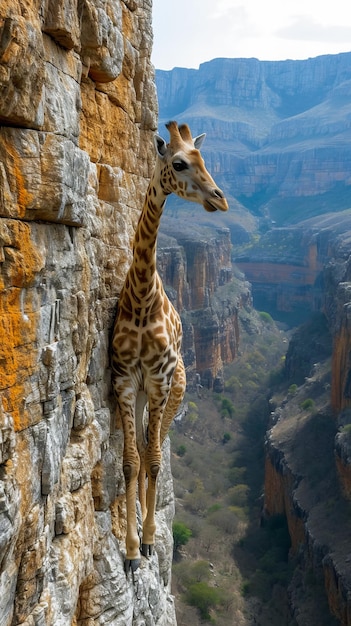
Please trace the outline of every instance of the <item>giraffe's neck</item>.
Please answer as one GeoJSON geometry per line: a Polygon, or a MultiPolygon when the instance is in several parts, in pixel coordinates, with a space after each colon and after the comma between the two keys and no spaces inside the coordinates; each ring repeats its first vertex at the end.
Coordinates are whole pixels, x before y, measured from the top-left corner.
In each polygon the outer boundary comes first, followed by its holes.
{"type": "Polygon", "coordinates": [[[133,297],[136,305],[140,304],[152,297],[153,292],[157,289],[158,277],[156,269],[156,255],[157,237],[161,218],[167,196],[163,191],[160,185],[158,171],[156,168],[148,187],[144,202],[143,208],[138,223],[135,234],[133,248],[133,261],[129,272],[133,287],[133,297]]]}

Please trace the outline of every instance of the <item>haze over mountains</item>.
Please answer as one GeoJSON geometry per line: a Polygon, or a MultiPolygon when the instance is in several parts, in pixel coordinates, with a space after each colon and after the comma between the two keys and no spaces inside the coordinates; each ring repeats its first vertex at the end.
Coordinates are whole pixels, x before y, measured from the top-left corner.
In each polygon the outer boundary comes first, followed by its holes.
{"type": "Polygon", "coordinates": [[[210,216],[171,197],[161,228],[168,234],[177,233],[177,223],[196,232],[201,224],[230,227],[235,262],[252,285],[255,306],[268,311],[276,318],[287,313],[291,322],[296,324],[321,306],[320,274],[332,250],[347,249],[351,234],[351,167],[351,52],[334,55],[326,55],[302,61],[259,61],[255,59],[216,59],[201,65],[198,70],[179,68],[168,71],[155,71],[160,113],[159,130],[170,117],[189,124],[194,135],[205,132],[207,136],[202,151],[207,165],[228,197],[230,209],[225,215],[210,216]],[[328,240],[328,252],[322,243],[328,240]]]}
{"type": "Polygon", "coordinates": [[[256,59],[215,59],[202,65],[197,69],[175,68],[169,71],[157,70],[156,77],[159,105],[159,129],[162,134],[163,123],[172,118],[190,124],[193,134],[208,133],[202,150],[206,163],[229,198],[232,210],[225,220],[228,226],[234,219],[236,236],[245,240],[245,231],[252,232],[258,228],[295,224],[304,219],[324,213],[338,211],[351,207],[351,52],[335,55],[326,55],[302,61],[260,61],[256,59]],[[237,228],[239,222],[243,230],[237,228]]]}

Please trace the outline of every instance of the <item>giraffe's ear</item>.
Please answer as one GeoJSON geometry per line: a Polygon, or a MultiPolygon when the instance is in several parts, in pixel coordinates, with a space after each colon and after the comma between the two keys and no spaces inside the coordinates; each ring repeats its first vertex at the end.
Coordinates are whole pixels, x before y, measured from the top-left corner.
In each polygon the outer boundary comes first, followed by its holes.
{"type": "Polygon", "coordinates": [[[206,133],[204,133],[198,136],[193,139],[194,143],[194,147],[199,150],[201,147],[204,140],[206,136],[206,133]]]}
{"type": "Polygon", "coordinates": [[[157,154],[158,154],[160,158],[163,158],[165,154],[167,149],[167,145],[165,140],[159,135],[155,133],[154,138],[154,142],[157,154]]]}

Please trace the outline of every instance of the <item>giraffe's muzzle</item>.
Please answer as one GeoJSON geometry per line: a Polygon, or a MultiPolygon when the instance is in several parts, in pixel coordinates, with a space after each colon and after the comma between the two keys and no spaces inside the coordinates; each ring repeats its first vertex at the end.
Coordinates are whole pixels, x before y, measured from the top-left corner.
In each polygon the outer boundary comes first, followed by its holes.
{"type": "Polygon", "coordinates": [[[226,199],[222,191],[218,188],[214,188],[205,198],[203,204],[205,210],[209,212],[213,212],[217,210],[224,211],[228,211],[228,204],[226,199]]]}

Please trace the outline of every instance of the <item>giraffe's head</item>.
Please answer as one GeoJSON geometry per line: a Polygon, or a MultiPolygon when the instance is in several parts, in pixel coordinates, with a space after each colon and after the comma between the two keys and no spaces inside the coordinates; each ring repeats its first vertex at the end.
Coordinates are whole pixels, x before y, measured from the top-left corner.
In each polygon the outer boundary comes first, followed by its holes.
{"type": "Polygon", "coordinates": [[[173,193],[188,200],[202,204],[207,211],[212,212],[218,210],[225,211],[229,208],[223,193],[218,187],[206,168],[199,150],[205,137],[205,133],[193,139],[189,127],[185,124],[179,125],[174,120],[165,125],[171,135],[168,145],[162,137],[155,135],[155,144],[158,157],[158,164],[160,168],[160,183],[163,190],[166,195],[173,193]]]}

